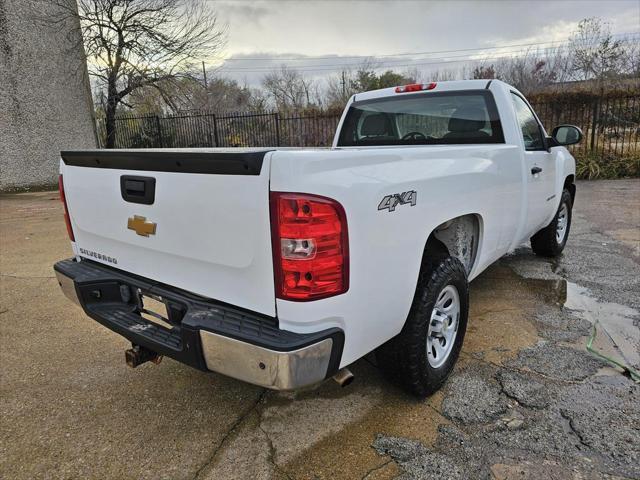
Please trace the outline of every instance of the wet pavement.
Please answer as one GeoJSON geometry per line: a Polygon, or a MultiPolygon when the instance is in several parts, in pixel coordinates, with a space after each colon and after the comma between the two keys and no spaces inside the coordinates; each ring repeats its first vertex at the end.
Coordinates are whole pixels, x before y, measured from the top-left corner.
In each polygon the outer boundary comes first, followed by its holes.
{"type": "Polygon", "coordinates": [[[595,350],[637,369],[640,365],[640,180],[580,183],[570,239],[562,258],[552,261],[535,257],[526,245],[491,267],[471,284],[471,310],[467,337],[456,370],[443,389],[425,401],[416,401],[385,380],[370,355],[352,365],[356,381],[344,390],[332,382],[296,393],[275,393],[218,375],[196,371],[169,359],[132,370],[122,361],[127,342],[86,317],[59,292],[50,265],[71,255],[55,193],[0,196],[0,365],[0,478],[342,479],[437,478],[555,479],[640,478],[640,385],[585,350],[596,321],[595,350]]]}

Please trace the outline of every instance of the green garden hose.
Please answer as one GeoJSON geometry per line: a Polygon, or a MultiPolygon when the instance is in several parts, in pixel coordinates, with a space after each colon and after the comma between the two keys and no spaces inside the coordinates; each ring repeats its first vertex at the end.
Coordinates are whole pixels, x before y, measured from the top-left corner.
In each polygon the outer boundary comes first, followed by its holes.
{"type": "Polygon", "coordinates": [[[599,322],[597,319],[593,324],[591,334],[588,340],[586,345],[586,349],[595,356],[617,367],[622,369],[626,375],[630,377],[634,382],[640,383],[640,372],[639,372],[633,368],[619,362],[611,358],[600,353],[594,349],[592,345],[597,333],[597,326],[599,322]]]}

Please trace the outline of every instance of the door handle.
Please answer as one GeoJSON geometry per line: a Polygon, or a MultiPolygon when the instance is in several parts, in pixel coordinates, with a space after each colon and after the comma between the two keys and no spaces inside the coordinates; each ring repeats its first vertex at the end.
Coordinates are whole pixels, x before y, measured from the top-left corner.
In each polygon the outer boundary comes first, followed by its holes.
{"type": "Polygon", "coordinates": [[[531,168],[531,174],[533,174],[534,175],[542,172],[542,168],[541,168],[537,166],[533,166],[535,167],[531,168]]]}
{"type": "Polygon", "coordinates": [[[121,196],[127,202],[150,205],[154,203],[155,197],[155,178],[151,177],[133,176],[120,176],[121,196]]]}

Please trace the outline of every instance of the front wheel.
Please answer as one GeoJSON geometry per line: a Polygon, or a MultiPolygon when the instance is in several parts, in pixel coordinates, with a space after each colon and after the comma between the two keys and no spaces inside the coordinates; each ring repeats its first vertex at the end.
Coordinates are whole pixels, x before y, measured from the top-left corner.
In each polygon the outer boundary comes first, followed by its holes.
{"type": "Polygon", "coordinates": [[[426,397],[439,389],[452,371],[461,349],[466,330],[468,314],[468,286],[465,268],[457,258],[448,257],[421,270],[414,301],[402,332],[377,350],[378,361],[382,369],[393,379],[398,381],[410,392],[420,397],[426,397]]]}
{"type": "Polygon", "coordinates": [[[560,204],[555,216],[549,225],[535,234],[531,239],[531,247],[535,254],[547,257],[554,257],[559,255],[563,250],[567,241],[571,224],[572,216],[572,201],[570,192],[565,189],[562,194],[560,204]]]}

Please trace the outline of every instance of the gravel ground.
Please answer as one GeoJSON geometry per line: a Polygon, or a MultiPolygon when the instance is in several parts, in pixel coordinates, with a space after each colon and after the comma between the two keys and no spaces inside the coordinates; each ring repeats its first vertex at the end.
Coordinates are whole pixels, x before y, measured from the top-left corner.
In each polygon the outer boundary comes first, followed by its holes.
{"type": "Polygon", "coordinates": [[[332,382],[295,393],[274,393],[215,374],[206,374],[167,359],[161,363],[128,370],[122,358],[128,342],[88,319],[62,296],[52,275],[51,264],[70,255],[59,204],[53,193],[0,196],[0,361],[3,367],[0,388],[0,478],[343,479],[441,479],[640,478],[640,385],[584,351],[592,320],[599,319],[612,337],[600,330],[594,345],[602,352],[633,363],[638,359],[640,291],[640,181],[580,182],[571,236],[565,254],[557,261],[538,259],[525,247],[499,261],[472,283],[470,322],[460,362],[443,390],[419,403],[386,381],[372,359],[364,359],[351,366],[357,381],[343,390],[332,382]]]}

